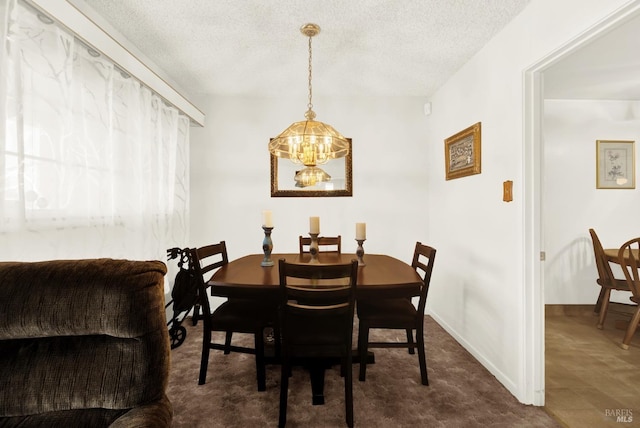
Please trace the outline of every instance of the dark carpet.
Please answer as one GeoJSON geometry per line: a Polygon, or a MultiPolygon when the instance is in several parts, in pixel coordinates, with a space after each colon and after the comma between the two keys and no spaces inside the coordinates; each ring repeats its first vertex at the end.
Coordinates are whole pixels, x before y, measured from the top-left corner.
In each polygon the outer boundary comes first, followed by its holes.
{"type": "MultiPolygon", "coordinates": [[[[478,362],[431,318],[426,316],[425,323],[429,386],[421,386],[417,355],[411,355],[404,349],[375,349],[375,363],[367,368],[367,381],[361,383],[357,378],[358,365],[354,364],[354,424],[361,427],[560,427],[541,407],[522,405],[478,362]]],[[[199,371],[202,339],[202,321],[194,327],[189,317],[181,324],[188,330],[184,343],[172,351],[172,365],[168,389],[168,394],[174,409],[173,427],[276,427],[278,422],[280,368],[276,365],[267,365],[267,390],[258,393],[255,372],[255,361],[252,355],[234,353],[226,355],[219,351],[211,351],[207,381],[205,385],[197,385],[199,371]]],[[[325,405],[311,405],[311,390],[308,373],[302,368],[294,369],[290,382],[287,427],[335,427],[346,426],[344,408],[344,384],[338,366],[327,371],[325,379],[325,405]]],[[[253,342],[251,335],[234,335],[234,343],[251,346],[253,342]]],[[[394,338],[397,333],[371,330],[371,340],[375,337],[394,338]]],[[[399,331],[396,336],[401,340],[405,332],[399,331]]]]}

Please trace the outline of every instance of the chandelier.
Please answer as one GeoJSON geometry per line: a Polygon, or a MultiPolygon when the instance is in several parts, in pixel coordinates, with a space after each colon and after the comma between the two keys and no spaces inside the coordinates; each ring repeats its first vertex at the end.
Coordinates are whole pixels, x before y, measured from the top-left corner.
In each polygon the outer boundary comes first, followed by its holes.
{"type": "Polygon", "coordinates": [[[298,178],[298,184],[330,180],[330,175],[320,173],[321,169],[314,167],[325,163],[330,160],[345,157],[349,151],[348,140],[330,125],[315,120],[316,115],[312,108],[312,38],[320,32],[320,26],[311,23],[301,26],[300,31],[309,38],[308,45],[309,56],[308,75],[308,109],[304,115],[307,120],[294,123],[269,142],[269,150],[273,155],[282,158],[289,159],[295,163],[304,165],[315,170],[307,170],[308,175],[304,179],[298,178]]]}

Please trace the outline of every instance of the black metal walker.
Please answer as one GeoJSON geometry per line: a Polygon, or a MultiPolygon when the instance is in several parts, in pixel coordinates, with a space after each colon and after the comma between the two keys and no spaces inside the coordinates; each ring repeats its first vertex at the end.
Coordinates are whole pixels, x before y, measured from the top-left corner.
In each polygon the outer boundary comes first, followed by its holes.
{"type": "MultiPolygon", "coordinates": [[[[187,333],[186,329],[181,324],[191,310],[198,302],[197,281],[193,273],[190,256],[189,248],[180,249],[176,247],[167,250],[167,256],[168,260],[179,258],[178,265],[179,271],[176,275],[173,287],[171,293],[171,300],[165,305],[165,310],[172,304],[173,315],[167,324],[171,343],[171,350],[181,345],[185,340],[187,333]]],[[[194,315],[193,321],[195,326],[198,317],[194,315]]]]}

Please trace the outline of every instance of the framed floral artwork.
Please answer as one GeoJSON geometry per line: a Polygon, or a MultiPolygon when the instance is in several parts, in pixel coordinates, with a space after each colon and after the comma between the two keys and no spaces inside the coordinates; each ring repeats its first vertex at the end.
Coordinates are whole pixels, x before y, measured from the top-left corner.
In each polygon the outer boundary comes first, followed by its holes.
{"type": "Polygon", "coordinates": [[[635,142],[623,140],[596,140],[596,189],[635,189],[635,142]]]}

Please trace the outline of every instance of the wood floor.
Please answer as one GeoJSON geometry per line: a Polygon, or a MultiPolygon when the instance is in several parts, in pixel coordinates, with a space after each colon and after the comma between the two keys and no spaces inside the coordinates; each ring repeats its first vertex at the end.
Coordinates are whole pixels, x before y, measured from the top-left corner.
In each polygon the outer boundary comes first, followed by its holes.
{"type": "Polygon", "coordinates": [[[628,350],[623,350],[620,345],[625,332],[623,326],[630,317],[628,313],[635,308],[619,304],[611,304],[603,330],[596,329],[597,317],[593,315],[593,306],[574,305],[570,306],[546,305],[545,398],[545,409],[564,426],[572,428],[577,427],[640,427],[640,332],[636,333],[628,350]]]}

